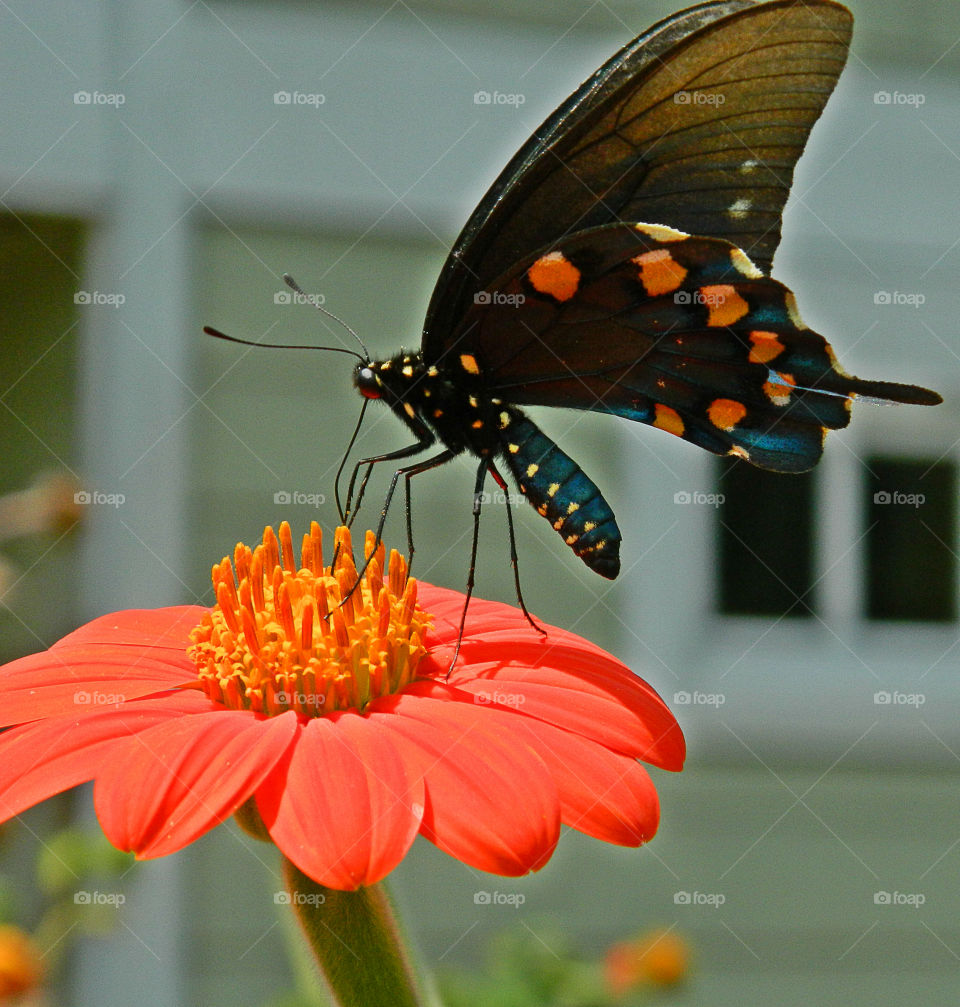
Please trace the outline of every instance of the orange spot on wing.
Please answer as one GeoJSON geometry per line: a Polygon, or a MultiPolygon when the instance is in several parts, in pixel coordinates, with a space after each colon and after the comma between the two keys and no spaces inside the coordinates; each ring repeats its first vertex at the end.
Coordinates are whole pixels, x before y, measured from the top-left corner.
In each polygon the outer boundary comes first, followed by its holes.
{"type": "Polygon", "coordinates": [[[708,306],[709,314],[707,324],[711,327],[721,327],[733,324],[749,312],[749,306],[732,285],[719,284],[701,287],[699,292],[702,303],[708,306]]]}
{"type": "Polygon", "coordinates": [[[684,432],[685,428],[684,422],[678,413],[671,407],[659,403],[655,403],[655,418],[652,425],[656,427],[664,430],[677,436],[682,436],[684,432]]]}
{"type": "Polygon", "coordinates": [[[727,431],[732,430],[736,425],[747,413],[746,407],[741,403],[734,400],[721,398],[713,401],[707,409],[707,414],[711,423],[720,429],[727,431]]]}
{"type": "Polygon", "coordinates": [[[565,302],[575,295],[579,287],[580,271],[558,250],[542,256],[531,265],[526,274],[535,291],[546,294],[561,302],[565,302]]]}
{"type": "Polygon", "coordinates": [[[764,392],[774,405],[784,406],[789,403],[791,392],[796,383],[795,379],[792,375],[780,372],[774,372],[779,380],[766,382],[763,387],[764,392]]]}
{"type": "Polygon", "coordinates": [[[786,348],[779,338],[778,334],[760,330],[749,332],[749,339],[753,345],[749,355],[749,361],[753,363],[767,363],[781,354],[786,348]]]}
{"type": "Polygon", "coordinates": [[[653,296],[669,293],[677,289],[689,271],[677,262],[668,250],[662,248],[646,252],[631,259],[639,268],[640,280],[647,294],[653,296]]]}

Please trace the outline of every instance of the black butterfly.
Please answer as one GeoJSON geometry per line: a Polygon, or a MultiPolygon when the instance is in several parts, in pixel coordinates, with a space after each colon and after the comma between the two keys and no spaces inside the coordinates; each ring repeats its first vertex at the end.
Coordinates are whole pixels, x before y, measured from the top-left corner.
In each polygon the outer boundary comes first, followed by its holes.
{"type": "MultiPolygon", "coordinates": [[[[381,516],[379,534],[399,478],[406,479],[408,538],[410,533],[409,479],[469,451],[479,459],[475,486],[473,554],[467,593],[472,589],[481,495],[487,473],[506,488],[497,466],[502,460],[526,497],[591,569],[610,579],[618,576],[621,535],[612,511],[595,482],[518,408],[530,404],[612,413],[658,427],[717,454],[732,455],[774,471],[801,472],[817,464],[826,430],[846,427],[855,395],[929,405],[941,397],[917,386],[860,380],[841,371],[826,340],[803,325],[790,290],[766,276],[779,241],[781,215],[796,163],[845,63],[852,23],[848,9],[828,0],[728,1],[695,6],[663,20],[617,53],[548,118],[505,168],[468,221],[446,262],[428,309],[420,351],[373,362],[365,352],[353,378],[365,398],[384,400],[417,438],[406,448],[364,459],[353,469],[345,511],[355,514],[374,463],[418,456],[439,441],[439,453],[396,469],[381,516]],[[354,500],[356,474],[366,471],[354,500]]],[[[510,509],[511,558],[517,563],[510,509]]]]}

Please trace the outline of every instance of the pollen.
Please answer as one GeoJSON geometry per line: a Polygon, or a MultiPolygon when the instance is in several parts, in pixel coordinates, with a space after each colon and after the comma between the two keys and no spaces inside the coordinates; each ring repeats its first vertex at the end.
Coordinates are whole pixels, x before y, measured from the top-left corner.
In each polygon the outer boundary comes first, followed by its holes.
{"type": "Polygon", "coordinates": [[[417,603],[417,581],[408,577],[406,560],[394,550],[385,569],[383,544],[374,548],[374,534],[366,534],[365,555],[371,558],[359,583],[349,531],[342,526],[335,534],[334,563],[325,567],[322,554],[322,533],[316,521],[302,541],[300,564],[296,563],[289,524],[282,523],[277,536],[269,526],[255,550],[238,543],[232,560],[227,557],[213,567],[212,578],[217,602],[192,632],[188,654],[197,667],[197,683],[190,685],[225,707],[274,716],[291,710],[304,717],[320,717],[341,709],[363,710],[372,699],[399,691],[415,679],[417,666],[426,651],[423,638],[432,618],[417,603]]]}

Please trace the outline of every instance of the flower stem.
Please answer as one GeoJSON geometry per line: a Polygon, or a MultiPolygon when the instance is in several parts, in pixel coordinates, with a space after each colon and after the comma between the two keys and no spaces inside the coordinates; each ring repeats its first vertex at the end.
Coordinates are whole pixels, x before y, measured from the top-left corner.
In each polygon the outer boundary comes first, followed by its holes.
{"type": "Polygon", "coordinates": [[[293,910],[321,971],[340,1007],[425,1007],[427,1001],[423,995],[408,952],[403,942],[395,914],[383,883],[348,892],[327,888],[307,876],[284,857],[284,877],[293,910]]]}

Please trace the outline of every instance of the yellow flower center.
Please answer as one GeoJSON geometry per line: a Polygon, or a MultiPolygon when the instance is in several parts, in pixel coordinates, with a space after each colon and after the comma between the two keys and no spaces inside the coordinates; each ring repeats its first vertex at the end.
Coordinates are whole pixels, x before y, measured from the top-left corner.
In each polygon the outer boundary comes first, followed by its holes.
{"type": "Polygon", "coordinates": [[[211,699],[228,707],[275,715],[291,710],[312,718],[341,709],[362,710],[375,697],[397,692],[412,681],[425,648],[422,641],[431,617],[417,605],[417,581],[408,577],[406,560],[393,550],[385,577],[383,543],[373,553],[374,535],[367,531],[365,556],[372,556],[359,585],[349,529],[337,528],[332,566],[323,566],[321,529],[315,521],[303,539],[299,569],[295,562],[290,526],[284,521],[277,536],[271,527],[265,528],[262,544],[253,549],[237,544],[232,565],[228,556],[213,567],[212,577],[217,603],[192,632],[188,653],[198,669],[197,687],[211,699]]]}

